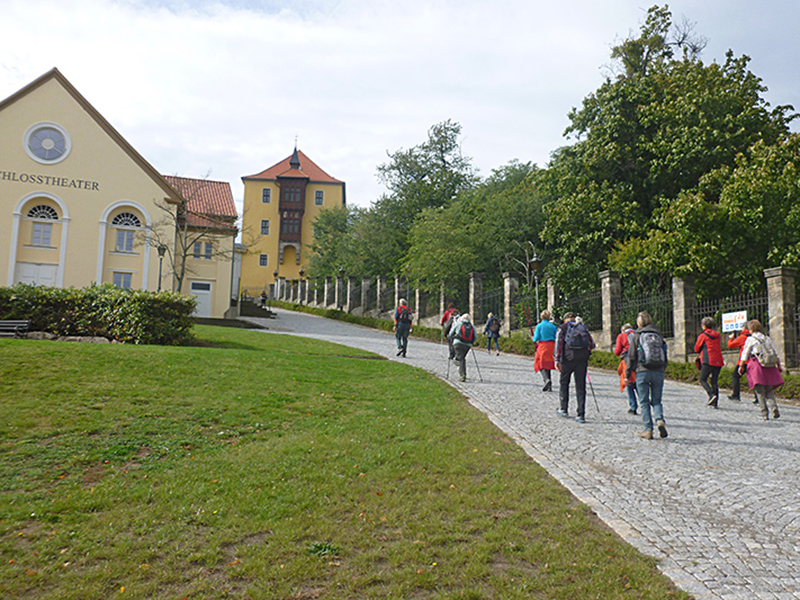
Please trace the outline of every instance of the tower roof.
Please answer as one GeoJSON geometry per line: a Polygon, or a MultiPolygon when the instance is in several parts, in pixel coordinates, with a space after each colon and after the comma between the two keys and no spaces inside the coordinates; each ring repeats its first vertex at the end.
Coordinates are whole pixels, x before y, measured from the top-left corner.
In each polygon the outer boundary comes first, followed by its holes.
{"type": "Polygon", "coordinates": [[[280,177],[285,178],[305,178],[312,182],[323,183],[332,183],[341,184],[343,182],[330,176],[301,151],[295,148],[294,152],[283,160],[269,168],[257,174],[242,177],[243,181],[250,180],[275,180],[280,177]]]}

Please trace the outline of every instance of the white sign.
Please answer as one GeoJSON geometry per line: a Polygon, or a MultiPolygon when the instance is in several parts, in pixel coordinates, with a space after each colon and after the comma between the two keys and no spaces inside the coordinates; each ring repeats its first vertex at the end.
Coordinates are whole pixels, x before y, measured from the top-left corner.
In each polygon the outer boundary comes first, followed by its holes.
{"type": "Polygon", "coordinates": [[[722,330],[724,333],[731,332],[740,331],[745,328],[747,321],[747,311],[736,311],[738,312],[724,313],[722,316],[722,330]]]}

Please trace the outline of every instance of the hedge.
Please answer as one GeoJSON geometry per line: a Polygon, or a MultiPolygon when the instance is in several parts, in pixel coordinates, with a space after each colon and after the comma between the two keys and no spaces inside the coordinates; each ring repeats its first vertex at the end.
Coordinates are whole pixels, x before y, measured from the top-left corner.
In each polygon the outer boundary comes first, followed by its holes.
{"type": "Polygon", "coordinates": [[[192,330],[194,324],[192,316],[196,306],[196,298],[167,292],[156,293],[139,290],[123,290],[108,284],[83,288],[56,288],[18,284],[12,287],[0,287],[0,319],[18,319],[31,320],[31,331],[43,331],[59,336],[84,336],[101,337],[127,343],[169,345],[185,345],[194,340],[192,330]]]}

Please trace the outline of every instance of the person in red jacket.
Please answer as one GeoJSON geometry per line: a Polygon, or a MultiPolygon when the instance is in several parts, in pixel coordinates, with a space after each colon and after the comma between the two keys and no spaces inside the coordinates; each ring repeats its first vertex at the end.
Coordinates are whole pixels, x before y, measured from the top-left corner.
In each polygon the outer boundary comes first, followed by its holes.
{"type": "MultiPolygon", "coordinates": [[[[736,336],[731,332],[727,343],[728,349],[739,349],[739,358],[737,359],[736,368],[731,375],[732,387],[732,394],[727,397],[731,400],[740,401],[740,381],[741,377],[739,373],[739,367],[741,363],[741,356],[743,348],[751,332],[746,327],[736,336]]],[[[757,394],[753,404],[758,404],[757,394]]]]}
{"type": "Polygon", "coordinates": [[[630,378],[626,378],[625,374],[627,369],[627,358],[630,342],[630,337],[635,331],[630,323],[626,323],[621,327],[621,332],[617,337],[615,343],[614,353],[621,358],[617,371],[620,378],[620,390],[622,392],[627,390],[629,406],[628,414],[637,415],[638,404],[635,373],[631,373],[630,378]]]}
{"type": "Polygon", "coordinates": [[[700,382],[708,396],[707,406],[714,408],[718,408],[719,389],[718,384],[719,374],[724,363],[721,350],[721,336],[714,328],[715,323],[712,317],[704,317],[701,323],[703,331],[698,337],[693,350],[700,355],[702,365],[699,376],[700,382]],[[710,384],[708,380],[710,376],[710,384]]]}

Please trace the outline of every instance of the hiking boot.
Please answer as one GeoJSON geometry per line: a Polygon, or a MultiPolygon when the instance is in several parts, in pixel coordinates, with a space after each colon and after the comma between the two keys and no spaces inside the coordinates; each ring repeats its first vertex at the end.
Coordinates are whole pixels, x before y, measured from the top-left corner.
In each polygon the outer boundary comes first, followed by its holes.
{"type": "Polygon", "coordinates": [[[730,395],[728,396],[727,396],[729,400],[736,401],[741,401],[741,400],[740,396],[730,395]]]}
{"type": "Polygon", "coordinates": [[[660,437],[662,438],[666,438],[668,437],[668,433],[665,424],[664,420],[659,419],[656,422],[660,437]]]}
{"type": "Polygon", "coordinates": [[[780,413],[777,407],[772,410],[773,419],[777,419],[780,418],[780,413]]]}
{"type": "Polygon", "coordinates": [[[402,349],[398,349],[397,354],[396,352],[396,356],[400,356],[402,353],[403,352],[402,349]]]}
{"type": "Polygon", "coordinates": [[[760,411],[761,416],[764,421],[769,420],[769,415],[768,410],[764,409],[760,411]]]}
{"type": "Polygon", "coordinates": [[[638,414],[636,410],[635,409],[631,409],[629,408],[627,412],[632,415],[636,415],[638,414]]]}
{"type": "Polygon", "coordinates": [[[575,419],[576,422],[582,424],[586,423],[585,422],[585,418],[581,416],[577,416],[575,419]]]}
{"type": "Polygon", "coordinates": [[[557,412],[558,415],[565,418],[569,416],[567,411],[565,411],[559,408],[556,412],[557,412]]]}
{"type": "Polygon", "coordinates": [[[638,433],[639,437],[644,438],[642,439],[652,440],[653,438],[653,434],[652,430],[647,430],[642,432],[638,433]]]}
{"type": "Polygon", "coordinates": [[[715,395],[710,397],[707,403],[707,406],[717,409],[718,407],[718,397],[719,396],[715,395]]]}
{"type": "Polygon", "coordinates": [[[548,392],[552,390],[552,381],[547,381],[549,382],[546,382],[542,389],[543,392],[548,392]]]}

